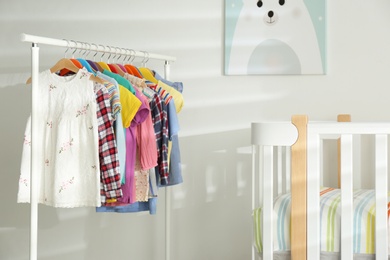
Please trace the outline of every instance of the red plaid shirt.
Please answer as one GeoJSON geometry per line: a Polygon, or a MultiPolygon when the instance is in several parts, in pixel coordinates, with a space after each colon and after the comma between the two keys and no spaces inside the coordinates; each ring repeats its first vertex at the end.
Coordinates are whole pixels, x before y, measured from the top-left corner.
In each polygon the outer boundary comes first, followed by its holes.
{"type": "Polygon", "coordinates": [[[100,170],[101,174],[100,178],[101,182],[101,202],[105,203],[107,199],[116,199],[122,197],[121,182],[119,166],[119,161],[115,137],[113,128],[112,115],[110,103],[110,97],[108,91],[105,86],[97,83],[95,83],[95,89],[97,105],[98,137],[99,135],[99,148],[100,170]]]}

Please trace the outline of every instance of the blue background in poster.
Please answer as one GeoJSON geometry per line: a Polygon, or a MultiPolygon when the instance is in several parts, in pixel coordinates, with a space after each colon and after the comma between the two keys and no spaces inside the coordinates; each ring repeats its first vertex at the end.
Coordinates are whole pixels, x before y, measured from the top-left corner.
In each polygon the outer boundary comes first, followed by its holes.
{"type": "MultiPolygon", "coordinates": [[[[326,0],[303,0],[310,14],[313,25],[316,32],[318,43],[320,50],[322,61],[323,66],[326,72],[326,61],[325,57],[326,53],[326,43],[325,39],[326,35],[326,0]]],[[[225,0],[225,71],[227,71],[227,67],[229,63],[230,55],[230,51],[235,29],[238,18],[242,8],[243,4],[242,0],[225,0]]],[[[254,5],[256,4],[256,0],[254,0],[254,5]]]]}

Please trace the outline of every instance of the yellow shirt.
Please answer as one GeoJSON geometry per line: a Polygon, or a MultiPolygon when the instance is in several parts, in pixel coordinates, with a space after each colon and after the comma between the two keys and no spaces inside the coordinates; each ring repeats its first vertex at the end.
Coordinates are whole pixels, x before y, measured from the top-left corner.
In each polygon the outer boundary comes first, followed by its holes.
{"type": "Polygon", "coordinates": [[[133,94],[127,89],[121,85],[119,85],[120,91],[120,100],[122,108],[121,111],[123,125],[124,129],[130,127],[131,122],[141,105],[141,101],[133,94]]]}
{"type": "Polygon", "coordinates": [[[158,87],[160,87],[168,92],[172,97],[174,101],[176,109],[176,112],[179,113],[182,109],[184,105],[184,100],[182,94],[174,88],[168,85],[161,81],[158,81],[158,87]]]}
{"type": "Polygon", "coordinates": [[[157,79],[156,79],[151,71],[147,68],[142,67],[140,68],[139,69],[139,70],[144,78],[147,80],[156,84],[158,83],[157,79]]]}
{"type": "Polygon", "coordinates": [[[111,72],[111,70],[108,65],[104,62],[100,62],[102,61],[98,62],[97,62],[102,68],[107,70],[111,72]]]}

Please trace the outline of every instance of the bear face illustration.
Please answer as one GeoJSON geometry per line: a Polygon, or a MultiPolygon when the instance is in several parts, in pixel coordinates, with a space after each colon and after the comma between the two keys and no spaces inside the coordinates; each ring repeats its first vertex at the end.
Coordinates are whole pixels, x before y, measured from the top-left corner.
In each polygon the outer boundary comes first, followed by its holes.
{"type": "Polygon", "coordinates": [[[257,2],[253,0],[244,0],[243,5],[238,17],[230,51],[230,58],[228,66],[228,74],[323,74],[322,61],[317,36],[309,13],[303,1],[304,0],[258,0],[257,2]]]}

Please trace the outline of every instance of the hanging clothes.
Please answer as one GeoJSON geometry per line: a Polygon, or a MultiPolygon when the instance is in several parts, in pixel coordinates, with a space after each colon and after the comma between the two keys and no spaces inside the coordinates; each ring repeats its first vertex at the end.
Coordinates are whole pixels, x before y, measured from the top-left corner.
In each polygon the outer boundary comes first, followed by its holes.
{"type": "Polygon", "coordinates": [[[169,103],[172,98],[175,103],[175,105],[177,113],[179,113],[182,109],[184,105],[184,101],[182,96],[180,92],[161,81],[158,81],[158,84],[152,84],[149,86],[162,96],[167,96],[168,93],[170,97],[169,98],[167,97],[166,103],[169,103]]]}
{"type": "Polygon", "coordinates": [[[143,170],[147,170],[153,168],[157,165],[157,153],[156,138],[153,126],[152,117],[150,110],[150,106],[148,98],[143,92],[144,88],[146,88],[145,80],[132,75],[126,73],[125,78],[130,81],[133,85],[139,92],[139,97],[143,104],[149,108],[149,112],[145,121],[137,126],[137,149],[140,154],[140,168],[143,170]]]}
{"type": "Polygon", "coordinates": [[[163,100],[155,93],[150,101],[150,107],[152,115],[152,119],[154,127],[158,152],[158,165],[155,169],[156,173],[159,174],[160,182],[162,184],[167,184],[168,182],[169,171],[168,164],[168,143],[169,139],[168,118],[167,107],[163,100]]]}
{"type": "Polygon", "coordinates": [[[105,203],[108,200],[115,200],[123,196],[121,185],[121,180],[119,164],[119,160],[114,131],[111,110],[108,91],[105,85],[94,83],[94,89],[96,94],[97,110],[99,145],[99,150],[101,178],[101,203],[105,203]]]}
{"type": "Polygon", "coordinates": [[[156,140],[153,129],[153,125],[151,117],[150,108],[149,103],[146,97],[136,88],[137,95],[148,110],[145,120],[136,126],[136,148],[135,169],[134,173],[135,179],[135,193],[136,201],[142,202],[144,201],[148,201],[149,195],[149,169],[157,166],[157,155],[156,140]]]}
{"type": "MultiPolygon", "coordinates": [[[[125,136],[125,132],[123,128],[122,113],[122,106],[121,99],[122,101],[127,97],[122,97],[120,94],[119,86],[116,80],[98,71],[96,75],[101,78],[111,83],[115,86],[116,90],[115,93],[113,90],[112,94],[111,94],[109,90],[110,95],[114,96],[113,100],[116,100],[115,96],[117,95],[119,100],[120,106],[120,110],[116,115],[113,111],[113,116],[115,120],[114,126],[115,136],[116,141],[119,160],[120,173],[121,177],[121,183],[123,184],[125,181],[125,169],[126,151],[125,136]]],[[[112,108],[116,107],[112,103],[112,108]]]]}
{"type": "Polygon", "coordinates": [[[158,93],[165,98],[166,103],[168,103],[169,141],[168,146],[169,168],[169,172],[168,181],[165,185],[158,180],[157,182],[162,186],[167,186],[176,185],[182,183],[183,181],[181,169],[181,158],[180,151],[178,134],[179,130],[179,123],[177,115],[181,110],[183,108],[184,102],[182,94],[183,90],[183,86],[182,82],[173,82],[163,79],[157,72],[152,70],[148,77],[154,76],[158,84],[156,85],[151,84],[150,87],[154,89],[158,93]],[[174,102],[169,102],[173,99],[174,102]]]}
{"type": "Polygon", "coordinates": [[[39,126],[33,130],[41,133],[33,143],[35,152],[31,150],[31,117],[26,126],[18,195],[18,202],[30,202],[30,162],[32,152],[36,155],[37,174],[39,203],[57,207],[71,207],[94,206],[98,210],[105,208],[99,206],[115,204],[120,206],[106,211],[125,212],[136,212],[148,210],[152,214],[156,213],[157,194],[158,186],[182,183],[181,172],[178,178],[172,169],[173,165],[180,166],[177,136],[179,128],[176,113],[183,108],[182,83],[166,81],[160,78],[156,72],[145,68],[138,68],[132,65],[97,63],[83,58],[71,59],[62,58],[50,70],[40,73],[38,91],[43,102],[38,105],[37,114],[34,118],[39,126]],[[156,86],[147,85],[141,71],[145,71],[156,86]],[[126,79],[124,75],[129,73],[135,76],[131,79],[126,79]],[[132,89],[135,80],[138,89],[132,89]],[[127,172],[131,173],[128,179],[127,172]]]}
{"type": "MultiPolygon", "coordinates": [[[[38,121],[40,126],[39,132],[44,134],[35,141],[38,148],[38,169],[39,203],[55,207],[67,207],[99,206],[108,199],[117,199],[123,196],[120,183],[119,163],[113,127],[113,118],[107,84],[96,83],[90,80],[91,74],[84,69],[80,69],[76,74],[63,77],[49,71],[40,72],[38,90],[43,101],[38,104],[39,118],[33,119],[38,121]]],[[[31,127],[29,119],[26,129],[25,140],[23,151],[18,197],[18,202],[30,202],[30,185],[29,180],[31,147],[29,146],[31,138],[31,127]]]]}
{"type": "Polygon", "coordinates": [[[181,167],[181,158],[180,151],[178,134],[180,129],[179,122],[176,111],[175,104],[174,102],[170,102],[168,105],[169,129],[169,159],[170,157],[169,166],[169,171],[168,184],[164,186],[170,186],[179,184],[183,182],[181,167]]]}
{"type": "MultiPolygon", "coordinates": [[[[179,129],[177,114],[183,106],[183,100],[180,92],[160,80],[155,85],[141,78],[125,73],[121,76],[105,69],[102,74],[99,70],[96,74],[105,80],[100,83],[92,83],[92,91],[95,95],[95,115],[96,125],[90,127],[97,135],[98,143],[97,147],[98,165],[92,167],[97,170],[98,192],[92,192],[89,187],[84,191],[95,196],[96,204],[83,203],[81,198],[77,198],[78,202],[66,204],[52,203],[52,199],[43,191],[47,205],[58,207],[94,206],[98,208],[102,205],[115,205],[123,208],[114,212],[131,212],[148,210],[152,214],[156,213],[157,187],[175,185],[183,182],[181,171],[180,153],[177,136],[179,129]],[[118,146],[123,151],[122,155],[118,150],[118,146]],[[121,121],[123,115],[127,122],[121,121]],[[100,197],[95,195],[100,193],[100,197]]],[[[79,78],[89,79],[90,74],[84,67],[75,74],[62,77],[49,73],[61,80],[79,78]]],[[[73,185],[77,178],[71,178],[68,182],[62,180],[64,190],[73,185]]],[[[73,149],[75,142],[72,138],[64,149],[73,149]]],[[[90,106],[78,110],[79,116],[84,115],[90,106]]],[[[79,93],[74,91],[72,95],[73,99],[79,100],[79,93]]],[[[21,175],[21,183],[28,183],[28,180],[21,175]]],[[[47,189],[46,176],[43,190],[47,189]]],[[[58,87],[51,84],[50,91],[58,87]]],[[[80,165],[80,161],[72,160],[80,165]]],[[[60,103],[50,100],[53,104],[60,103]]],[[[104,209],[97,210],[104,213],[104,209]]],[[[62,86],[62,89],[71,88],[62,86]]],[[[63,106],[62,111],[67,111],[63,106]]],[[[72,172],[69,167],[67,172],[72,172]]],[[[54,159],[50,158],[46,163],[54,159]]],[[[88,154],[85,150],[83,154],[88,154]]],[[[20,201],[23,202],[22,195],[20,201]]]]}
{"type": "Polygon", "coordinates": [[[122,115],[123,127],[126,128],[130,127],[131,122],[133,119],[136,113],[141,105],[141,101],[135,96],[135,91],[133,87],[129,82],[129,81],[118,75],[107,70],[103,70],[103,74],[110,77],[114,79],[118,82],[120,89],[120,95],[121,99],[120,101],[122,105],[123,109],[121,111],[122,115]]]}
{"type": "MultiPolygon", "coordinates": [[[[125,183],[122,188],[124,194],[123,198],[118,201],[125,203],[133,203],[136,201],[135,196],[135,180],[134,173],[135,169],[136,153],[136,144],[137,126],[145,121],[150,111],[148,107],[142,103],[131,123],[130,127],[126,129],[126,179],[125,183]]],[[[139,99],[139,92],[135,92],[138,99],[139,99]]]]}
{"type": "MultiPolygon", "coordinates": [[[[93,83],[89,79],[89,75],[85,70],[81,70],[73,76],[61,77],[46,70],[39,74],[40,85],[36,88],[42,101],[37,105],[38,117],[34,119],[37,123],[39,135],[34,144],[36,148],[35,153],[37,160],[37,168],[36,175],[38,183],[38,203],[56,207],[101,206],[100,191],[100,166],[98,154],[99,137],[97,132],[98,126],[96,114],[96,100],[93,83]]],[[[18,202],[23,203],[30,202],[31,119],[29,119],[26,128],[22,159],[20,181],[19,179],[18,202]]]]}
{"type": "Polygon", "coordinates": [[[181,93],[183,93],[183,83],[181,82],[172,82],[170,81],[165,79],[161,76],[154,70],[152,70],[152,72],[154,76],[157,80],[161,81],[168,85],[172,87],[181,93]]]}

